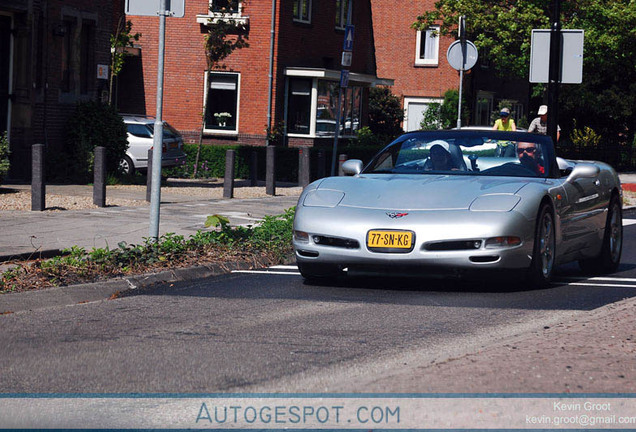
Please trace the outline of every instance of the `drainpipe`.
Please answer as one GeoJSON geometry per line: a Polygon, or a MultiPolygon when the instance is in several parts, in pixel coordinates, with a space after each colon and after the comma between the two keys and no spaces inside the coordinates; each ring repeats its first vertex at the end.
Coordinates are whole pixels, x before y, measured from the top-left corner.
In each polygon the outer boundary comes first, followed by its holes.
{"type": "Polygon", "coordinates": [[[268,97],[267,120],[266,145],[270,145],[270,141],[269,138],[271,130],[271,119],[272,103],[273,81],[273,70],[274,52],[275,30],[276,8],[276,4],[277,0],[272,0],[271,24],[270,39],[269,71],[268,97]]]}

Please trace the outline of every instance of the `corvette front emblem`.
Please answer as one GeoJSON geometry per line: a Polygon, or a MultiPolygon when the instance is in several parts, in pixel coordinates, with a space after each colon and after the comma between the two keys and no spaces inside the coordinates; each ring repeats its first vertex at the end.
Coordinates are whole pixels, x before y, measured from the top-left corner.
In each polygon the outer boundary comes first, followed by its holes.
{"type": "Polygon", "coordinates": [[[392,212],[388,212],[385,214],[391,218],[400,218],[405,216],[409,214],[408,213],[392,212]]]}

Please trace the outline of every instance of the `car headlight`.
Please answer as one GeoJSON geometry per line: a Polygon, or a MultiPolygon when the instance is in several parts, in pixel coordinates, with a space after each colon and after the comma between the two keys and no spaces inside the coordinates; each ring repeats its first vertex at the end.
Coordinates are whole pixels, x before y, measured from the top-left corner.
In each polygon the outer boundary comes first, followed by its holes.
{"type": "Polygon", "coordinates": [[[491,211],[506,212],[510,211],[519,203],[521,199],[519,196],[510,194],[492,194],[488,195],[483,195],[475,199],[469,206],[470,211],[491,211]]]}
{"type": "Polygon", "coordinates": [[[319,189],[308,192],[302,204],[307,207],[327,207],[332,208],[337,206],[341,202],[344,197],[344,192],[332,190],[324,190],[319,189]]]}

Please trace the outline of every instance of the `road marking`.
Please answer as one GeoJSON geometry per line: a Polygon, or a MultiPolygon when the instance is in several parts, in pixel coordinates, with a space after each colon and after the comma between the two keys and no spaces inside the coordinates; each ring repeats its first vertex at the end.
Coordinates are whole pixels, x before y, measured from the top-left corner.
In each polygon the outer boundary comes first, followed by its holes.
{"type": "Polygon", "coordinates": [[[626,282],[636,282],[636,278],[627,278],[605,277],[593,277],[589,278],[577,277],[563,277],[558,279],[576,280],[599,281],[605,281],[626,282]]]}
{"type": "Polygon", "coordinates": [[[258,274],[262,274],[281,275],[300,275],[300,272],[289,272],[262,270],[233,270],[232,273],[237,273],[258,274]]]}
{"type": "MultiPolygon", "coordinates": [[[[605,287],[619,287],[632,288],[636,288],[636,285],[620,284],[611,284],[591,283],[577,282],[574,282],[570,283],[566,283],[566,285],[571,286],[584,286],[605,287]]],[[[559,282],[554,282],[554,284],[559,284],[559,282]]]]}
{"type": "Polygon", "coordinates": [[[295,265],[277,265],[269,267],[272,269],[280,269],[297,270],[298,267],[295,265]]]}
{"type": "Polygon", "coordinates": [[[623,226],[626,226],[636,224],[636,219],[623,219],[623,226]]]}

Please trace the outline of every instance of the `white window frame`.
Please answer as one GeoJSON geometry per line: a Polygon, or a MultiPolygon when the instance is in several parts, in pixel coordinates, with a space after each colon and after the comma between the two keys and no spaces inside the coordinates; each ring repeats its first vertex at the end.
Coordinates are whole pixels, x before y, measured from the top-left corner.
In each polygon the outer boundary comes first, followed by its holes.
{"type": "MultiPolygon", "coordinates": [[[[311,15],[312,9],[312,0],[293,0],[293,4],[291,5],[297,4],[298,6],[298,10],[301,11],[303,3],[307,2],[307,8],[308,14],[307,19],[303,19],[302,17],[298,18],[294,16],[293,19],[294,22],[305,23],[311,23],[312,13],[311,15]]],[[[293,14],[293,10],[292,8],[292,12],[293,14]]]]}
{"type": "Polygon", "coordinates": [[[245,26],[249,24],[249,17],[243,15],[243,1],[239,0],[238,9],[238,13],[228,13],[212,12],[213,0],[209,0],[208,5],[208,10],[207,14],[200,14],[196,16],[197,23],[207,25],[213,25],[221,21],[233,21],[238,25],[245,26]]]}
{"type": "MultiPolygon", "coordinates": [[[[340,7],[340,9],[336,11],[338,15],[340,18],[340,25],[336,25],[336,29],[343,30],[344,30],[347,24],[346,16],[348,11],[348,7],[347,0],[341,0],[340,7]],[[345,10],[345,5],[346,3],[347,10],[345,10]]],[[[348,0],[352,2],[354,1],[352,0],[348,0]]],[[[353,4],[352,6],[352,11],[353,9],[353,4]]]]}
{"type": "Polygon", "coordinates": [[[436,103],[443,104],[443,98],[418,97],[404,97],[404,111],[403,130],[407,132],[408,123],[409,105],[413,103],[424,104],[430,105],[432,103],[436,103]]]}
{"type": "Polygon", "coordinates": [[[240,121],[240,112],[241,80],[241,74],[236,72],[229,72],[207,71],[204,74],[204,85],[203,106],[207,109],[207,98],[210,84],[209,79],[210,76],[215,73],[226,75],[237,75],[237,90],[236,88],[237,96],[236,121],[236,128],[232,130],[211,129],[205,128],[205,120],[203,123],[203,132],[206,134],[229,135],[237,135],[238,133],[240,121]]]}
{"type": "Polygon", "coordinates": [[[425,30],[425,34],[431,34],[430,39],[434,41],[433,54],[433,58],[428,59],[424,59],[420,58],[421,43],[423,31],[418,30],[417,33],[415,56],[415,65],[422,66],[438,66],[439,62],[439,47],[440,33],[439,35],[440,27],[438,26],[431,26],[429,29],[425,30]]]}

